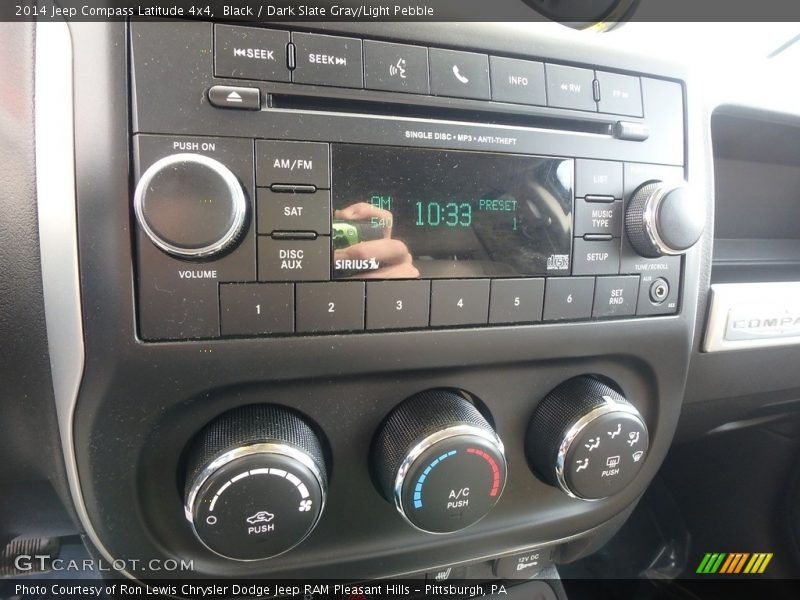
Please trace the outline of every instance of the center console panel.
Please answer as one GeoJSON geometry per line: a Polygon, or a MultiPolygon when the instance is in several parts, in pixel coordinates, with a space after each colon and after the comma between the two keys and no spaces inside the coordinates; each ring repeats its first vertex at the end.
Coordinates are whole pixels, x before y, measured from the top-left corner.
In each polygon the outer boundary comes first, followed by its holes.
{"type": "Polygon", "coordinates": [[[75,48],[77,98],[106,88],[112,101],[76,118],[79,222],[86,358],[83,388],[73,409],[74,451],[87,530],[103,555],[192,559],[196,576],[338,577],[432,576],[451,567],[477,576],[508,576],[510,561],[524,555],[562,563],[594,550],[619,527],[662,463],[676,427],[691,347],[704,242],[699,242],[709,196],[685,149],[692,130],[687,75],[672,67],[617,53],[592,40],[565,43],[548,31],[466,23],[457,35],[444,25],[305,26],[301,29],[190,22],[140,22],[82,26],[75,48]],[[101,47],[108,70],[89,67],[101,47]],[[277,498],[254,509],[253,498],[277,498]]]}

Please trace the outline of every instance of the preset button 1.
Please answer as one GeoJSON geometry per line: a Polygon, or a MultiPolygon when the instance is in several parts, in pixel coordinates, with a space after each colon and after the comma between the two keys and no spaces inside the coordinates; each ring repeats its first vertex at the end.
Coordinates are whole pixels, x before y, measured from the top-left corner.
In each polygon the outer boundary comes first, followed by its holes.
{"type": "Polygon", "coordinates": [[[259,335],[277,333],[291,333],[294,329],[294,286],[288,282],[284,284],[222,284],[220,288],[221,335],[259,335]]]}

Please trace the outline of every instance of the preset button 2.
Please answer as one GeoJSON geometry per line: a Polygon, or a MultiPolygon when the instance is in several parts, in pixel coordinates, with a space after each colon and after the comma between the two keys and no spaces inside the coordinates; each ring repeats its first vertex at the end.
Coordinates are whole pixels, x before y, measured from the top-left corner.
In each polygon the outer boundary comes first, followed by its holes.
{"type": "Polygon", "coordinates": [[[364,282],[344,282],[342,283],[320,283],[298,284],[296,288],[296,300],[297,304],[296,325],[298,332],[327,332],[364,330],[364,316],[365,286],[364,282]]]}

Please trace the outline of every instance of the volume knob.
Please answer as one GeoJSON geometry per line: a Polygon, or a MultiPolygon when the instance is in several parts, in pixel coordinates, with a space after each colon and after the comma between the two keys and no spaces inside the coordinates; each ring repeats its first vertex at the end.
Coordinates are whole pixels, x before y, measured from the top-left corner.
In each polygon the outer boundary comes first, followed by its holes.
{"type": "Polygon", "coordinates": [[[665,255],[676,255],[681,254],[693,246],[699,239],[705,228],[706,214],[704,204],[692,194],[684,184],[672,185],[658,181],[645,184],[636,190],[628,203],[625,216],[626,233],[631,244],[641,256],[655,258],[665,255]]]}
{"type": "Polygon", "coordinates": [[[247,202],[243,188],[231,170],[217,160],[200,154],[183,153],[168,156],[156,161],[142,174],[134,193],[134,211],[141,229],[155,245],[165,252],[180,258],[204,258],[223,253],[234,245],[243,233],[247,214],[247,202]]]}

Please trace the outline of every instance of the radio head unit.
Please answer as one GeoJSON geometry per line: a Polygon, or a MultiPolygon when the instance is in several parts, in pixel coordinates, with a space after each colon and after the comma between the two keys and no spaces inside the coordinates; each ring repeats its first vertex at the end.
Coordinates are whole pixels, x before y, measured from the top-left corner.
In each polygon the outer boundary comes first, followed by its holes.
{"type": "Polygon", "coordinates": [[[415,47],[420,87],[396,87],[373,75],[391,64],[370,60],[378,49],[408,50],[412,47],[299,32],[258,30],[276,45],[274,55],[297,56],[278,72],[259,70],[246,60],[229,62],[228,33],[253,35],[256,29],[197,23],[182,26],[194,33],[194,46],[177,45],[168,52],[174,62],[160,70],[151,68],[154,29],[132,25],[134,196],[139,337],[151,341],[525,324],[674,314],[680,310],[683,252],[698,239],[706,218],[684,186],[683,96],[680,82],[633,73],[436,48],[415,47]],[[347,50],[347,67],[312,67],[301,61],[315,40],[347,50]],[[474,66],[458,80],[452,68],[468,58],[474,66]],[[160,89],[160,102],[141,90],[160,89]],[[170,85],[161,85],[164,72],[170,73],[170,85]]]}

